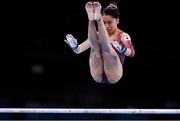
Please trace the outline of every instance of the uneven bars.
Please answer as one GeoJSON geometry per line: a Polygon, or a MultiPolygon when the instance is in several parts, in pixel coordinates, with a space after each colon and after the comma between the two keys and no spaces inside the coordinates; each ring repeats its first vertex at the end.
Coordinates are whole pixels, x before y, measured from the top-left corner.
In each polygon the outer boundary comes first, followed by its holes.
{"type": "Polygon", "coordinates": [[[82,108],[78,109],[60,108],[61,109],[57,108],[0,108],[0,113],[72,113],[89,114],[180,114],[180,109],[98,109],[100,108],[96,109],[88,109],[82,108]]]}

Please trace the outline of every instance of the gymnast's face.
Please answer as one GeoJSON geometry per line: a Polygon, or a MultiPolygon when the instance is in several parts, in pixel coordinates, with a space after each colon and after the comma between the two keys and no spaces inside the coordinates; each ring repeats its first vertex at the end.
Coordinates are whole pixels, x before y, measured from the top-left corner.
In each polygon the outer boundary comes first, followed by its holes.
{"type": "Polygon", "coordinates": [[[107,31],[109,35],[112,34],[113,34],[113,33],[117,28],[117,24],[119,23],[119,19],[113,17],[109,15],[105,15],[104,13],[103,17],[102,15],[103,21],[105,25],[107,31]]]}

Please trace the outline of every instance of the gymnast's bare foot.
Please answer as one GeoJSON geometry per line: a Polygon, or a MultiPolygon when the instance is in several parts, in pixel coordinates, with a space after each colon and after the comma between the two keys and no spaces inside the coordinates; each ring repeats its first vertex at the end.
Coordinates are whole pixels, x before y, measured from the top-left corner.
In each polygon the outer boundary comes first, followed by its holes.
{"type": "Polygon", "coordinates": [[[100,3],[98,2],[93,2],[94,6],[94,12],[95,10],[94,15],[94,20],[99,21],[101,18],[101,9],[102,7],[100,3]]]}
{"type": "Polygon", "coordinates": [[[89,20],[92,21],[94,20],[94,7],[92,2],[88,2],[85,7],[88,17],[89,20]]]}

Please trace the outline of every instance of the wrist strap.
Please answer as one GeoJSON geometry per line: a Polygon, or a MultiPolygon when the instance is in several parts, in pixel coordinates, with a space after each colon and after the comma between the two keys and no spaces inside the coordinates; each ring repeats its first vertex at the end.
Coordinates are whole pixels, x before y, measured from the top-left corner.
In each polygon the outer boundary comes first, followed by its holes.
{"type": "Polygon", "coordinates": [[[72,48],[72,50],[76,50],[78,48],[78,44],[77,43],[76,47],[72,48]]]}
{"type": "Polygon", "coordinates": [[[125,53],[127,49],[122,43],[121,47],[122,45],[121,53],[125,53]]]}

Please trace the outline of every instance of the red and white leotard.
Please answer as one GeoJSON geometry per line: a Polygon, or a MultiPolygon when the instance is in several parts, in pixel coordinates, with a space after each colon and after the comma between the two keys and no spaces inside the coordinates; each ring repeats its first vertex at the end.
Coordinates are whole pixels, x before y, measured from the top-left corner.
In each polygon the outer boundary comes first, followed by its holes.
{"type": "MultiPolygon", "coordinates": [[[[126,33],[121,31],[120,33],[119,31],[119,33],[113,41],[117,41],[120,45],[124,45],[124,47],[130,49],[131,51],[131,55],[130,53],[129,57],[134,57],[135,53],[134,47],[133,47],[130,36],[128,36],[130,35],[126,33]]],[[[123,64],[124,62],[124,60],[126,55],[123,53],[118,52],[114,47],[115,50],[118,54],[120,58],[120,60],[123,64]]]]}

